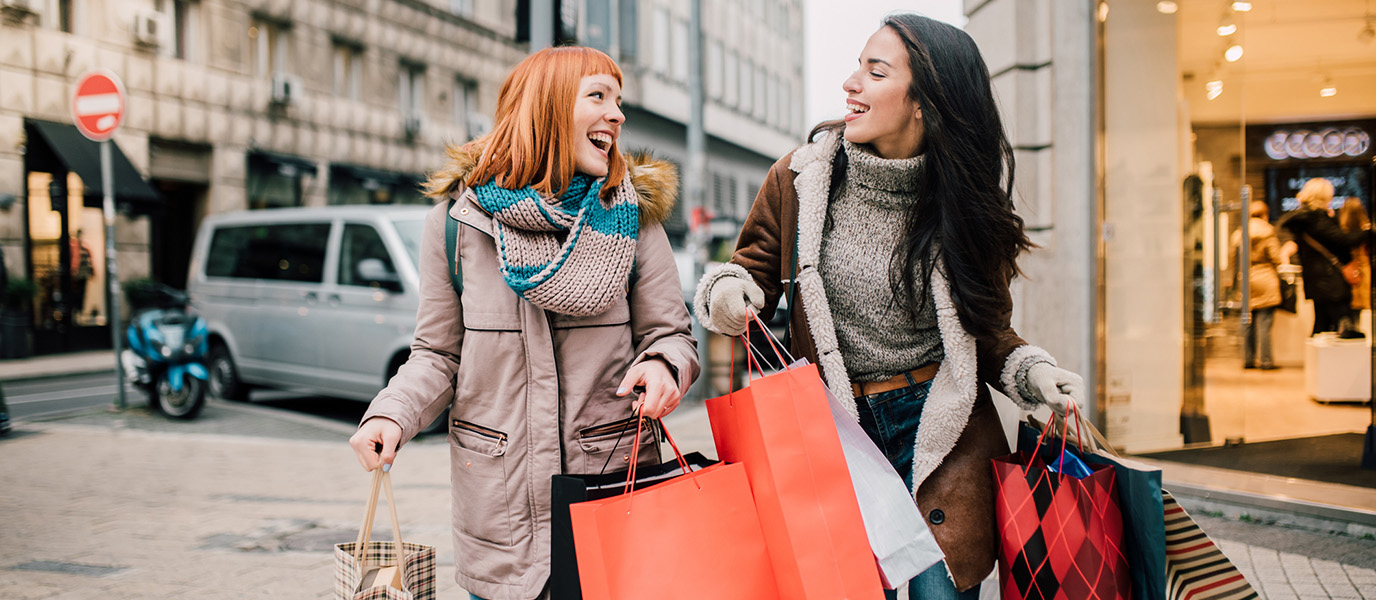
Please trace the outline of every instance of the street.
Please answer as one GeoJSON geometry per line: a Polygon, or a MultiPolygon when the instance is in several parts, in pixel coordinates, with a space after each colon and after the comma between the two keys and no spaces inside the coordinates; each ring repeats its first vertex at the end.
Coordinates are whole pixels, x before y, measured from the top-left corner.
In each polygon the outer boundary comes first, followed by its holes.
{"type": "MultiPolygon", "coordinates": [[[[0,528],[0,598],[88,599],[93,598],[331,598],[333,543],[353,540],[369,483],[345,443],[364,407],[362,403],[277,391],[255,390],[252,403],[211,402],[196,421],[173,421],[149,412],[141,394],[131,392],[129,410],[112,412],[113,376],[104,374],[5,383],[8,396],[21,401],[13,435],[0,441],[0,504],[10,516],[0,528]]],[[[1345,598],[1376,600],[1376,540],[1326,534],[1245,520],[1227,519],[1193,510],[1195,519],[1268,599],[1345,598]]],[[[425,434],[401,452],[394,472],[403,535],[437,547],[440,598],[462,597],[453,577],[448,518],[449,501],[448,450],[443,434],[425,434]]],[[[702,406],[686,405],[666,420],[683,449],[714,453],[702,406]]],[[[376,525],[374,539],[391,537],[384,518],[376,525]]]]}

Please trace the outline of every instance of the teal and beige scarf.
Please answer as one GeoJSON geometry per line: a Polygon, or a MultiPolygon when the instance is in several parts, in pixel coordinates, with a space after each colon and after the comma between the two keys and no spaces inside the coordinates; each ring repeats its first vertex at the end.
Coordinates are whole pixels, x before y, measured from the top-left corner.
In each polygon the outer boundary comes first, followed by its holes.
{"type": "Polygon", "coordinates": [[[521,297],[546,310],[576,316],[588,316],[602,313],[617,299],[626,295],[630,275],[634,265],[639,225],[638,198],[628,178],[605,202],[598,197],[604,180],[577,174],[561,196],[546,199],[531,188],[508,190],[490,182],[474,187],[479,206],[492,215],[496,223],[501,272],[507,285],[521,297]]]}

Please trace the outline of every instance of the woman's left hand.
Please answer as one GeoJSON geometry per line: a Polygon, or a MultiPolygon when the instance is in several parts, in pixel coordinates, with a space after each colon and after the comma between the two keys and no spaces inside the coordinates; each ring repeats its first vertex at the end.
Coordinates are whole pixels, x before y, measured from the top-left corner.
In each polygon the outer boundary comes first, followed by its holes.
{"type": "Polygon", "coordinates": [[[1071,403],[1075,404],[1078,412],[1083,413],[1084,403],[1084,381],[1078,374],[1055,366],[1049,363],[1039,363],[1032,366],[1027,373],[1028,386],[1039,396],[1038,400],[1050,407],[1055,414],[1064,417],[1070,409],[1071,403]]]}
{"type": "Polygon", "coordinates": [[[681,399],[681,394],[676,380],[668,367],[662,360],[651,358],[631,367],[621,383],[617,392],[617,396],[624,396],[635,391],[640,391],[639,397],[632,405],[634,410],[639,410],[641,416],[654,419],[662,418],[677,408],[681,399]],[[643,391],[635,390],[642,386],[643,391]]]}

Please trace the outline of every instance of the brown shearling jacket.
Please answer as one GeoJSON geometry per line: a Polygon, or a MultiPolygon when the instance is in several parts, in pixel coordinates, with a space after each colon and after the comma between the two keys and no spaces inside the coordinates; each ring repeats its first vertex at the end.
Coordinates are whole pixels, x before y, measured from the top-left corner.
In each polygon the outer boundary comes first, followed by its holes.
{"type": "MultiPolygon", "coordinates": [[[[1011,327],[1012,300],[1007,296],[1000,319],[1006,325],[998,335],[977,338],[961,328],[945,277],[935,269],[931,283],[945,353],[930,391],[917,435],[913,477],[915,499],[946,558],[947,567],[958,589],[965,590],[979,584],[993,569],[997,555],[992,458],[1010,453],[1009,447],[986,384],[995,385],[1023,408],[1032,409],[1037,401],[1020,397],[1013,378],[1025,359],[1055,363],[1042,349],[1027,344],[1011,327]]],[[[712,284],[724,277],[743,277],[754,281],[766,293],[761,318],[771,316],[787,291],[797,248],[797,285],[790,303],[791,352],[818,365],[829,388],[855,414],[853,393],[838,346],[825,290],[817,268],[827,207],[832,161],[840,140],[832,134],[825,134],[816,141],[799,148],[772,165],[741,232],[732,260],[705,275],[697,291],[695,311],[706,327],[715,331],[707,304],[712,284]]]]}

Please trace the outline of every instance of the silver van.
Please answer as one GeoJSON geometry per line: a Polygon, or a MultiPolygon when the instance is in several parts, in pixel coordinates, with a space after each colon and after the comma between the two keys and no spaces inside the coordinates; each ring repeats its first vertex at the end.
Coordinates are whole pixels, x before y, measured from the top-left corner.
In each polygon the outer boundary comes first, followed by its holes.
{"type": "Polygon", "coordinates": [[[250,386],[305,389],[325,395],[370,401],[408,357],[419,299],[418,256],[427,206],[335,206],[252,211],[208,216],[196,237],[188,283],[193,308],[206,320],[209,330],[210,393],[220,399],[245,400],[250,386]]]}

